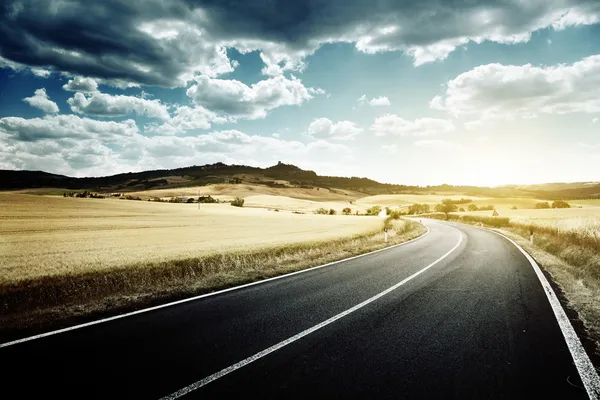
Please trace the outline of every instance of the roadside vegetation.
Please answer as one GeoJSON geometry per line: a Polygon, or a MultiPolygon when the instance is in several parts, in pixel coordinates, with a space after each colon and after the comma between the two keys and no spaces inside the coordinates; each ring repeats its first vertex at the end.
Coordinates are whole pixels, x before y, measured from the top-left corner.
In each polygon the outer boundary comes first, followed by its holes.
{"type": "Polygon", "coordinates": [[[397,219],[399,215],[392,213],[386,222],[378,218],[304,215],[270,212],[266,210],[227,207],[217,204],[206,204],[200,209],[184,204],[158,204],[150,202],[92,201],[82,199],[0,194],[0,205],[4,220],[0,228],[0,325],[0,339],[25,328],[42,327],[79,317],[105,315],[195,294],[205,293],[290,272],[360,254],[417,237],[426,230],[421,224],[397,219]],[[383,241],[384,223],[388,230],[388,244],[383,241]]]}
{"type": "MultiPolygon", "coordinates": [[[[596,343],[596,351],[600,356],[600,212],[596,216],[597,209],[588,209],[588,216],[584,217],[578,212],[570,221],[562,220],[512,219],[508,217],[435,213],[422,216],[426,217],[466,223],[493,228],[511,237],[524,247],[551,276],[566,299],[566,307],[576,311],[588,331],[587,336],[596,343]],[[529,241],[533,233],[533,246],[529,241]]],[[[570,208],[565,201],[545,205],[529,211],[530,217],[544,212],[550,208],[570,208]]],[[[518,213],[523,216],[524,211],[518,213]]],[[[555,213],[552,209],[547,211],[555,213]]]]}

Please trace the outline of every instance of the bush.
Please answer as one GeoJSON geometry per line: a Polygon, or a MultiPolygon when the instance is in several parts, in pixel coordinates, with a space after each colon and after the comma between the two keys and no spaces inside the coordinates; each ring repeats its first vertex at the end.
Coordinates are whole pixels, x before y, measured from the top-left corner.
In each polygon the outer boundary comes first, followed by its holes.
{"type": "Polygon", "coordinates": [[[473,223],[481,222],[486,225],[499,228],[502,227],[506,227],[510,226],[510,219],[506,217],[494,217],[478,216],[466,215],[461,217],[461,221],[473,223]]]}
{"type": "Polygon", "coordinates": [[[427,204],[422,204],[416,203],[410,206],[409,205],[408,213],[409,215],[420,214],[425,214],[430,212],[430,206],[427,204]]]}
{"type": "Polygon", "coordinates": [[[366,210],[366,215],[373,216],[377,216],[382,211],[382,207],[378,205],[374,206],[373,206],[366,210]]]}
{"type": "Polygon", "coordinates": [[[465,209],[461,207],[460,209],[459,207],[459,212],[465,212],[465,209]]]}
{"type": "Polygon", "coordinates": [[[400,211],[397,210],[393,210],[389,215],[389,219],[394,220],[396,220],[400,219],[401,215],[400,211]]]}
{"type": "Polygon", "coordinates": [[[469,204],[467,209],[471,212],[478,211],[478,209],[477,205],[473,204],[469,204]]]}
{"type": "Polygon", "coordinates": [[[570,208],[571,206],[566,202],[561,200],[557,200],[552,203],[552,208],[570,208]]]}
{"type": "Polygon", "coordinates": [[[243,207],[244,203],[244,199],[239,197],[236,197],[231,203],[232,206],[241,207],[243,207]]]}
{"type": "Polygon", "coordinates": [[[547,209],[551,208],[549,203],[547,202],[540,202],[535,205],[535,209],[547,209]]]}
{"type": "Polygon", "coordinates": [[[347,207],[343,209],[342,212],[345,215],[350,215],[352,212],[353,211],[349,208],[347,207]]]}
{"type": "Polygon", "coordinates": [[[219,201],[217,199],[213,198],[209,195],[205,196],[200,196],[198,199],[198,203],[218,203],[219,201]]]}
{"type": "Polygon", "coordinates": [[[514,210],[518,210],[518,207],[515,205],[510,209],[514,210]]]}
{"type": "Polygon", "coordinates": [[[330,209],[329,211],[329,215],[336,215],[336,211],[334,209],[330,209]]]}
{"type": "Polygon", "coordinates": [[[185,202],[188,203],[194,203],[195,201],[195,199],[191,197],[185,202]]]}
{"type": "Polygon", "coordinates": [[[316,214],[318,214],[326,215],[330,212],[324,208],[320,208],[316,210],[313,212],[316,214]]]}
{"type": "Polygon", "coordinates": [[[479,211],[492,211],[496,208],[492,205],[487,205],[489,206],[484,206],[479,208],[479,211]]]}

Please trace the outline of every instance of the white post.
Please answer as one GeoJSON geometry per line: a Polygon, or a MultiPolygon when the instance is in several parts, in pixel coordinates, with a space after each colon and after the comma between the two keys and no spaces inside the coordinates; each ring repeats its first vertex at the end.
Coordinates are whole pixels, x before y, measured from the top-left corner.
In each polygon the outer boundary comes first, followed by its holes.
{"type": "Polygon", "coordinates": [[[384,240],[387,244],[388,240],[388,234],[387,230],[385,230],[384,235],[384,240]]]}
{"type": "Polygon", "coordinates": [[[532,233],[530,236],[530,244],[533,245],[534,243],[534,236],[532,233]]]}

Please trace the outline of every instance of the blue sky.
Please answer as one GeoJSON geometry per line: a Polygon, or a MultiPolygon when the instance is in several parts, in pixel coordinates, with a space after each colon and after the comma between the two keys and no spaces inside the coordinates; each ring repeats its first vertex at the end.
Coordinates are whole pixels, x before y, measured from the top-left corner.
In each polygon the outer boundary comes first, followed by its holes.
{"type": "Polygon", "coordinates": [[[89,176],[220,162],[266,166],[282,161],[328,175],[365,176],[385,182],[425,185],[445,183],[487,185],[600,180],[600,5],[595,1],[505,1],[501,7],[492,1],[425,1],[421,3],[381,1],[372,6],[342,2],[241,4],[226,8],[216,1],[152,0],[145,7],[114,0],[91,7],[77,0],[50,2],[41,6],[33,1],[10,1],[0,7],[0,130],[0,169],[40,170],[74,176],[89,176]]]}

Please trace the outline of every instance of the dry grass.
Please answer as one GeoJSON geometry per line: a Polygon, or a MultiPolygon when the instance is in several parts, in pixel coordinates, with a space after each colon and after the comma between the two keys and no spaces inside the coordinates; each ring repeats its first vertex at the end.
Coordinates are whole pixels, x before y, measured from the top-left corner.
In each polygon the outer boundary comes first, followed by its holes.
{"type": "MultiPolygon", "coordinates": [[[[150,302],[210,291],[301,269],[383,247],[382,220],[376,217],[302,215],[217,205],[180,204],[172,204],[119,200],[79,199],[0,194],[0,325],[5,329],[20,329],[47,321],[68,318],[74,315],[125,309],[150,302]]],[[[425,228],[409,221],[393,221],[398,234],[390,236],[390,245],[421,235],[425,228]]]]}
{"type": "Polygon", "coordinates": [[[520,232],[501,230],[500,231],[513,239],[527,251],[551,276],[554,283],[558,285],[567,301],[567,307],[576,311],[579,317],[588,331],[586,336],[596,344],[596,354],[600,356],[600,279],[590,277],[596,274],[585,271],[590,267],[600,270],[600,255],[590,250],[557,244],[563,249],[555,255],[546,250],[556,252],[557,245],[550,237],[538,235],[535,246],[530,245],[529,241],[522,236],[526,232],[520,232]],[[584,257],[576,257],[582,262],[584,258],[590,261],[583,266],[570,264],[564,260],[565,252],[570,253],[567,258],[572,260],[572,256],[582,251],[588,255],[584,257]]]}
{"type": "MultiPolygon", "coordinates": [[[[458,213],[450,215],[450,219],[470,223],[482,222],[489,226],[501,226],[495,222],[502,222],[505,227],[502,231],[518,241],[552,277],[554,282],[559,286],[567,300],[567,306],[577,312],[588,332],[586,336],[596,343],[596,352],[600,354],[600,208],[591,206],[585,208],[530,210],[517,210],[501,213],[499,217],[490,217],[491,212],[458,213]],[[530,245],[528,239],[532,228],[534,233],[534,246],[530,245]]],[[[435,217],[444,218],[439,215],[435,217]]]]}
{"type": "MultiPolygon", "coordinates": [[[[552,227],[557,228],[557,223],[561,230],[572,230],[583,229],[600,225],[600,207],[589,206],[581,208],[555,209],[530,209],[508,210],[499,210],[500,217],[506,217],[510,218],[511,222],[525,225],[532,224],[537,226],[552,227]]],[[[456,213],[457,215],[492,216],[492,211],[479,211],[475,212],[456,213]]]]}
{"type": "Polygon", "coordinates": [[[363,194],[347,190],[337,189],[331,190],[323,188],[315,188],[311,189],[305,188],[275,188],[263,185],[241,184],[213,184],[211,185],[192,187],[168,189],[158,189],[128,193],[146,199],[152,197],[159,197],[164,198],[178,196],[190,196],[209,195],[222,200],[231,200],[237,196],[244,197],[259,195],[265,195],[281,197],[289,197],[299,199],[318,201],[344,201],[353,200],[365,195],[363,194]]]}
{"type": "Polygon", "coordinates": [[[380,219],[367,217],[302,215],[282,212],[276,213],[260,209],[238,208],[223,204],[173,204],[107,199],[82,199],[0,194],[0,285],[45,276],[76,274],[83,272],[110,270],[134,263],[152,263],[181,258],[189,258],[216,252],[274,246],[318,240],[336,239],[372,231],[381,225],[380,219]]]}

